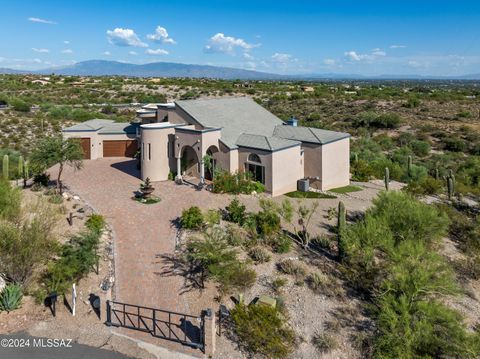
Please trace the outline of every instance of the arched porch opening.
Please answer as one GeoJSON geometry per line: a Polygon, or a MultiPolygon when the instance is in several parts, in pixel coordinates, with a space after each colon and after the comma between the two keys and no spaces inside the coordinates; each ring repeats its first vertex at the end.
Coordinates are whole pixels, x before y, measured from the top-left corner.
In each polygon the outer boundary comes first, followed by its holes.
{"type": "Polygon", "coordinates": [[[181,174],[189,177],[193,177],[200,178],[200,168],[199,170],[200,162],[197,155],[194,149],[190,146],[184,146],[181,151],[181,174]]]}
{"type": "Polygon", "coordinates": [[[206,163],[204,163],[205,169],[205,179],[208,180],[212,181],[214,176],[215,170],[217,166],[217,160],[218,162],[217,156],[219,152],[219,150],[217,146],[213,145],[207,149],[206,154],[208,157],[210,161],[206,163]]]}

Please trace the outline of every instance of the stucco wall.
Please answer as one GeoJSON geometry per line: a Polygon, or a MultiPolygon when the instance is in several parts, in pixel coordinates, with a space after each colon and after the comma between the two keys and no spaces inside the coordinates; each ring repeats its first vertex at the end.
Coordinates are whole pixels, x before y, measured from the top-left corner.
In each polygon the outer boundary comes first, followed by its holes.
{"type": "Polygon", "coordinates": [[[141,176],[144,181],[147,177],[154,181],[160,181],[167,180],[170,169],[171,160],[168,155],[169,153],[169,145],[172,150],[173,147],[170,141],[175,130],[174,126],[165,128],[141,128],[141,146],[142,150],[141,161],[141,176]]]}
{"type": "Polygon", "coordinates": [[[321,189],[324,190],[345,186],[349,184],[350,172],[350,138],[344,139],[329,143],[322,146],[322,180],[321,189]]]}
{"type": "Polygon", "coordinates": [[[316,144],[302,143],[302,147],[304,151],[304,176],[309,178],[318,177],[321,181],[322,175],[322,146],[316,144]]]}
{"type": "Polygon", "coordinates": [[[90,138],[90,143],[91,159],[103,158],[103,140],[136,140],[136,134],[100,134],[96,131],[76,131],[74,132],[63,132],[64,138],[90,138]]]}
{"type": "Polygon", "coordinates": [[[276,196],[297,190],[297,180],[298,180],[304,177],[304,162],[301,153],[301,146],[295,146],[280,151],[272,152],[272,196],[276,196]]]}

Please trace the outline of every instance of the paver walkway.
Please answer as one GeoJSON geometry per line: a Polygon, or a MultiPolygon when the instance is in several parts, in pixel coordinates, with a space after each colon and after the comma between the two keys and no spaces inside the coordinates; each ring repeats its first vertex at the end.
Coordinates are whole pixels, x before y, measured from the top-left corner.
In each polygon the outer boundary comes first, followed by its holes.
{"type": "MultiPolygon", "coordinates": [[[[141,182],[134,160],[123,158],[105,158],[84,162],[84,168],[79,172],[67,167],[63,179],[70,191],[78,195],[105,217],[114,230],[115,242],[115,271],[116,275],[115,296],[118,301],[195,315],[201,314],[192,310],[179,294],[184,281],[178,276],[162,276],[161,272],[166,267],[160,255],[173,253],[175,248],[176,227],[171,223],[176,219],[183,209],[195,205],[205,208],[216,206],[212,201],[218,201],[221,197],[213,196],[205,191],[196,191],[190,187],[176,185],[171,181],[154,183],[156,190],[154,194],[162,199],[160,203],[147,205],[136,202],[131,199],[141,182]]],[[[142,333],[123,329],[122,333],[173,349],[193,354],[200,354],[198,350],[192,350],[177,343],[161,340],[142,333]]]]}
{"type": "MultiPolygon", "coordinates": [[[[181,294],[184,282],[182,277],[161,275],[166,266],[161,255],[174,253],[176,229],[172,222],[180,215],[183,209],[196,205],[203,209],[224,208],[229,202],[232,196],[215,194],[205,191],[198,191],[188,186],[179,186],[170,180],[153,184],[156,189],[154,194],[162,199],[160,203],[149,205],[141,204],[131,199],[141,183],[139,172],[135,166],[135,160],[124,158],[105,158],[94,160],[84,161],[84,169],[74,172],[69,166],[64,171],[64,182],[72,193],[77,194],[105,217],[114,230],[116,276],[115,297],[118,301],[195,315],[200,315],[200,308],[191,308],[181,294]]],[[[345,201],[350,212],[363,211],[371,205],[371,200],[382,188],[381,183],[370,183],[365,186],[363,191],[341,196],[337,199],[321,199],[316,221],[318,224],[311,229],[319,233],[327,231],[322,224],[329,208],[337,206],[340,198],[345,201]]],[[[174,350],[198,356],[202,354],[198,350],[194,350],[176,343],[155,338],[147,334],[127,329],[118,329],[123,334],[174,350]]],[[[258,200],[251,196],[243,196],[242,201],[250,211],[258,210],[258,200]]],[[[281,201],[284,197],[275,197],[275,201],[281,201]]],[[[51,171],[54,179],[55,167],[51,171]]]]}

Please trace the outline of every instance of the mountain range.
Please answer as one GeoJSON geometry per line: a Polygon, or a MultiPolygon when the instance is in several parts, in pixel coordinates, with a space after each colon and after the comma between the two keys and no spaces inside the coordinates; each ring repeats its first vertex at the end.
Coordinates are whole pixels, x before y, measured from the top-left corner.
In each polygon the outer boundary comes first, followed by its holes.
{"type": "Polygon", "coordinates": [[[470,74],[458,76],[445,76],[395,75],[366,76],[355,74],[346,74],[330,73],[320,74],[286,75],[277,74],[234,68],[205,65],[188,64],[165,62],[158,62],[143,64],[133,64],[114,61],[98,60],[89,60],[76,63],[70,66],[58,67],[54,67],[38,70],[17,70],[6,68],[0,68],[0,74],[49,74],[91,76],[121,76],[144,77],[180,77],[203,78],[233,79],[252,80],[295,80],[302,79],[309,80],[322,79],[351,80],[355,79],[362,80],[418,80],[432,80],[436,79],[445,80],[480,80],[480,74],[470,74]]]}

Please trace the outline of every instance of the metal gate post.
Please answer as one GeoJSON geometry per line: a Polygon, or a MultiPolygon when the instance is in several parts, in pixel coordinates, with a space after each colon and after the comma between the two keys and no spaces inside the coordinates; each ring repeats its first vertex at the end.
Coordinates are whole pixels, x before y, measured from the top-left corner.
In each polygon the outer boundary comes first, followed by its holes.
{"type": "Polygon", "coordinates": [[[106,323],[104,323],[108,326],[110,326],[112,325],[111,318],[111,305],[110,300],[107,300],[106,305],[106,323]]]}
{"type": "Polygon", "coordinates": [[[202,313],[203,329],[203,337],[204,351],[205,355],[209,357],[213,355],[215,351],[216,341],[216,327],[215,312],[209,308],[202,313]]]}

